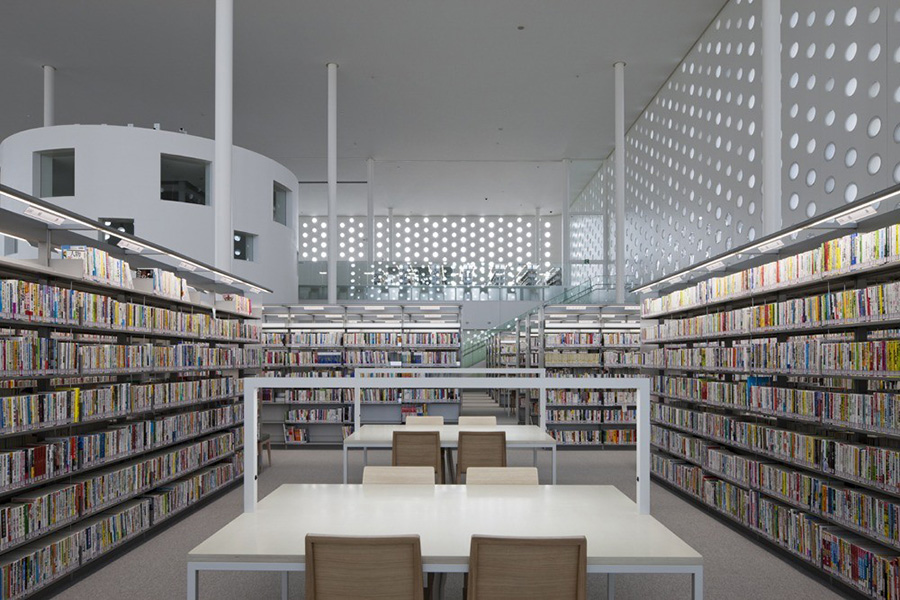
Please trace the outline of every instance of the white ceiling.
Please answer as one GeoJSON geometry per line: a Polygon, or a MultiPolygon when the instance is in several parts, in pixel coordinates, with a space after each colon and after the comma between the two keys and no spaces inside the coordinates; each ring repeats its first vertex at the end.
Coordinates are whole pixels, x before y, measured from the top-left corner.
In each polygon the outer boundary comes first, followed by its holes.
{"type": "MultiPolygon", "coordinates": [[[[339,180],[366,180],[365,158],[376,158],[376,204],[403,212],[460,214],[486,212],[491,214],[559,210],[565,187],[561,159],[572,158],[571,193],[576,196],[613,145],[613,62],[626,60],[627,123],[633,121],[722,6],[725,0],[415,0],[336,0],[313,2],[290,0],[239,0],[235,1],[235,143],[268,156],[291,168],[302,182],[325,180],[326,128],[326,62],[338,62],[338,132],[339,180]]],[[[0,82],[0,137],[41,124],[42,63],[57,66],[57,123],[153,124],[212,138],[213,130],[214,0],[8,0],[0,4],[0,82]]],[[[303,211],[316,212],[321,197],[310,184],[303,211]]],[[[348,214],[366,194],[347,191],[348,214]]]]}

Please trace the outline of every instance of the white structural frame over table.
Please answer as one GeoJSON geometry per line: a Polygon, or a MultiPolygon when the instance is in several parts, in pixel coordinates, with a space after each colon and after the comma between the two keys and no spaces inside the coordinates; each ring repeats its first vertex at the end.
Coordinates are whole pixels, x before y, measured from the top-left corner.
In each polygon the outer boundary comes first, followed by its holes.
{"type": "Polygon", "coordinates": [[[554,537],[584,535],[587,540],[587,572],[609,574],[608,599],[615,598],[615,573],[680,573],[692,575],[692,599],[703,600],[703,557],[650,515],[639,514],[636,504],[612,485],[564,486],[497,485],[475,486],[445,485],[361,485],[285,484],[261,501],[258,512],[244,513],[192,550],[188,556],[187,599],[198,600],[199,571],[274,571],[282,573],[282,598],[288,598],[287,572],[305,570],[305,537],[309,534],[371,536],[417,534],[421,540],[423,571],[437,575],[433,591],[441,597],[444,573],[467,573],[471,535],[554,537]],[[532,518],[540,510],[542,519],[532,518]]]}
{"type": "MultiPolygon", "coordinates": [[[[650,515],[650,429],[649,412],[650,383],[648,378],[578,378],[514,377],[490,378],[491,386],[500,389],[538,389],[540,394],[541,430],[546,430],[546,393],[548,389],[615,390],[634,390],[636,407],[636,495],[639,514],[650,515]]],[[[310,388],[329,389],[353,389],[355,413],[359,413],[361,389],[387,389],[391,388],[412,389],[422,388],[424,378],[332,377],[258,377],[244,379],[244,440],[258,440],[258,389],[272,389],[310,388]]],[[[244,512],[255,512],[258,498],[258,448],[256,443],[245,443],[244,456],[244,512]]],[[[428,388],[484,389],[485,378],[448,377],[427,378],[428,388]]]]}

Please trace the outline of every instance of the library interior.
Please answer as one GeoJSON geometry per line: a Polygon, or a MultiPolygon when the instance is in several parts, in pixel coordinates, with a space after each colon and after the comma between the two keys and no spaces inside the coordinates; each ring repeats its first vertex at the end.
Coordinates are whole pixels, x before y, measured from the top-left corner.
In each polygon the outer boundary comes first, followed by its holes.
{"type": "Polygon", "coordinates": [[[32,0],[0,4],[0,332],[0,600],[246,600],[611,600],[900,599],[900,4],[895,0],[493,0],[489,2],[153,0],[32,0]]]}

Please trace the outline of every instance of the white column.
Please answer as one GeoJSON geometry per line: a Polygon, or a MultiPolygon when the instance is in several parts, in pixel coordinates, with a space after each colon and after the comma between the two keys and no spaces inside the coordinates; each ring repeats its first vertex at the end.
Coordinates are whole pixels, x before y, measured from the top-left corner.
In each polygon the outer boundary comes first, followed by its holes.
{"type": "Polygon", "coordinates": [[[763,0],[762,5],[762,157],[763,172],[762,179],[762,205],[763,235],[773,234],[782,228],[781,127],[781,0],[763,0]]]}
{"type": "Polygon", "coordinates": [[[336,114],[337,106],[337,63],[327,63],[328,83],[327,136],[327,171],[328,193],[328,218],[327,241],[328,245],[327,294],[329,304],[337,304],[337,265],[338,243],[337,206],[337,118],[336,114]]]}
{"type": "Polygon", "coordinates": [[[615,220],[616,226],[615,249],[616,283],[616,304],[624,304],[625,296],[625,174],[625,123],[624,62],[616,62],[615,67],[615,220]]]}
{"type": "Polygon", "coordinates": [[[371,158],[367,158],[367,226],[368,250],[367,254],[370,265],[376,261],[375,238],[375,234],[376,230],[375,225],[374,202],[375,190],[375,161],[371,158]]]}
{"type": "Polygon", "coordinates": [[[562,258],[561,262],[562,280],[562,285],[566,288],[571,286],[571,242],[570,213],[571,188],[570,175],[570,164],[571,162],[569,158],[563,160],[564,174],[564,193],[561,222],[562,220],[562,242],[561,246],[562,258]]]}
{"type": "Polygon", "coordinates": [[[534,246],[534,261],[535,269],[539,271],[542,266],[543,254],[541,244],[540,219],[541,211],[540,207],[536,207],[535,211],[534,234],[532,242],[534,246]]]}
{"type": "Polygon", "coordinates": [[[50,65],[43,65],[43,80],[44,84],[43,97],[43,127],[49,127],[55,125],[55,76],[56,68],[50,65]]]}
{"type": "Polygon", "coordinates": [[[387,255],[387,259],[393,263],[394,258],[394,251],[393,234],[394,230],[393,211],[393,207],[388,207],[387,237],[386,235],[388,252],[387,255]]]}
{"type": "Polygon", "coordinates": [[[215,129],[213,175],[213,204],[215,223],[215,258],[214,262],[215,266],[226,271],[231,271],[233,251],[232,200],[233,103],[233,0],[216,0],[215,67],[215,129]]]}

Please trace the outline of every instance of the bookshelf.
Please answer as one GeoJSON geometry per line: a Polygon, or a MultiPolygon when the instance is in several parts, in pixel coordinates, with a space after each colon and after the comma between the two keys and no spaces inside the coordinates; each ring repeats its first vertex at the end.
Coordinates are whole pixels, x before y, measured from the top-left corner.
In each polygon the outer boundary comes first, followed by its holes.
{"type": "MultiPolygon", "coordinates": [[[[263,316],[264,373],[268,376],[298,376],[323,377],[348,374],[359,368],[397,367],[407,368],[430,367],[459,367],[461,351],[461,305],[348,305],[267,306],[263,316]]],[[[319,390],[313,395],[310,390],[261,390],[261,427],[286,446],[337,445],[353,431],[354,418],[352,397],[349,390],[319,390]]],[[[449,424],[458,420],[461,397],[457,390],[366,390],[360,409],[361,423],[402,423],[409,414],[442,415],[449,424]]]]}
{"type": "MultiPolygon", "coordinates": [[[[261,366],[260,333],[249,305],[217,308],[215,304],[223,292],[236,297],[240,289],[209,279],[206,293],[188,287],[187,281],[142,257],[143,272],[135,277],[127,257],[119,258],[87,243],[64,246],[41,262],[0,259],[0,523],[0,573],[7,598],[26,598],[52,585],[82,566],[99,559],[241,479],[243,435],[242,375],[261,366]]],[[[200,285],[197,275],[190,285],[200,285]]]]}
{"type": "MultiPolygon", "coordinates": [[[[636,374],[640,363],[634,357],[640,354],[637,307],[565,304],[544,306],[539,312],[533,326],[537,333],[539,366],[546,368],[548,377],[623,377],[636,374]]],[[[636,439],[636,406],[632,392],[607,390],[548,390],[546,420],[549,432],[563,445],[612,449],[617,448],[634,448],[636,439]]],[[[532,413],[537,410],[537,403],[532,403],[532,413]]]]}
{"type": "Polygon", "coordinates": [[[750,252],[733,260],[726,273],[706,273],[678,286],[665,287],[659,297],[643,299],[645,367],[654,374],[651,411],[652,476],[864,597],[887,598],[900,594],[900,395],[900,356],[897,335],[900,324],[900,214],[894,210],[852,222],[849,229],[822,232],[814,228],[791,244],[783,235],[775,253],[750,252]]]}

